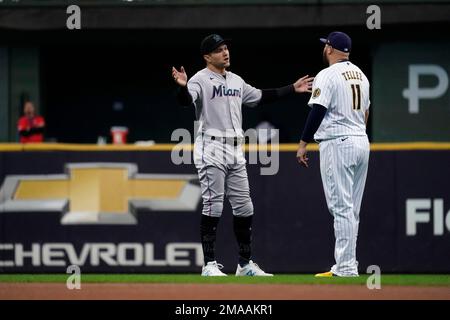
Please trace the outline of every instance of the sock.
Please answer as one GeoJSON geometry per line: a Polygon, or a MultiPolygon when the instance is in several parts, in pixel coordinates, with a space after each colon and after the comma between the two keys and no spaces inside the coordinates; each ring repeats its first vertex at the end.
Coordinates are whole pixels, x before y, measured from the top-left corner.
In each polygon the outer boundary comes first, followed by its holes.
{"type": "Polygon", "coordinates": [[[202,214],[200,225],[200,230],[204,259],[205,266],[208,262],[215,261],[215,246],[217,227],[220,218],[218,217],[207,216],[202,214]]]}
{"type": "Polygon", "coordinates": [[[252,231],[251,227],[252,223],[252,215],[247,217],[240,217],[234,216],[233,220],[234,232],[238,243],[239,249],[239,265],[242,267],[248,264],[251,257],[251,245],[252,231]]]}

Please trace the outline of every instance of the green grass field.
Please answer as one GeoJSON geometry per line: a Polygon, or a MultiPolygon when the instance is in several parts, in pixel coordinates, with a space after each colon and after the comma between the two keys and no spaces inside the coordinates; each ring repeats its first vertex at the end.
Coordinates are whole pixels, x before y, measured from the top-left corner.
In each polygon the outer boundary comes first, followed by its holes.
{"type": "MultiPolygon", "coordinates": [[[[81,274],[81,281],[84,283],[183,283],[226,284],[230,283],[239,284],[342,284],[365,285],[367,280],[370,275],[362,275],[356,278],[316,278],[312,275],[304,274],[277,275],[273,277],[237,277],[233,276],[225,277],[202,277],[197,274],[81,274]]],[[[388,285],[435,286],[446,286],[450,287],[450,274],[437,274],[433,275],[415,274],[400,275],[400,274],[381,275],[381,285],[388,285]]],[[[65,283],[70,274],[0,274],[0,283],[10,282],[31,283],[35,282],[48,283],[65,283]]]]}

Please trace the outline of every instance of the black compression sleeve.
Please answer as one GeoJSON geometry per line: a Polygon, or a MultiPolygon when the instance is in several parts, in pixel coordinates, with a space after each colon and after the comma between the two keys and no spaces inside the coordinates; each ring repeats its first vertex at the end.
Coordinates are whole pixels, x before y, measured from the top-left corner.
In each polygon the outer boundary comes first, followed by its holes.
{"type": "Polygon", "coordinates": [[[312,109],[309,114],[303,131],[301,140],[308,142],[308,143],[312,141],[315,133],[319,127],[327,111],[327,109],[323,106],[318,104],[314,104],[312,109]]]}
{"type": "Polygon", "coordinates": [[[283,97],[293,93],[295,92],[294,86],[292,84],[290,85],[274,89],[262,89],[262,96],[259,105],[265,103],[269,103],[277,100],[283,97]]]}
{"type": "Polygon", "coordinates": [[[193,102],[192,96],[190,94],[188,90],[187,86],[180,86],[178,89],[177,95],[177,99],[178,103],[182,106],[190,106],[193,102]]]}
{"type": "Polygon", "coordinates": [[[207,216],[201,213],[200,232],[202,245],[204,258],[204,264],[206,265],[208,262],[215,261],[215,246],[217,230],[217,226],[219,222],[219,217],[207,216]]]}

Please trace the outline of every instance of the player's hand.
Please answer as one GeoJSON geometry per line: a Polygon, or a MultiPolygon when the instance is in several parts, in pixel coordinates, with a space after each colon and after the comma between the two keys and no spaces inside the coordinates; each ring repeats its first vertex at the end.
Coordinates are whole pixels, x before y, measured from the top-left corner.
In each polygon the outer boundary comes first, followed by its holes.
{"type": "Polygon", "coordinates": [[[312,86],[314,78],[315,77],[309,77],[309,75],[307,75],[297,80],[294,84],[295,92],[299,93],[310,92],[311,94],[312,90],[312,86]]]}
{"type": "Polygon", "coordinates": [[[299,163],[303,166],[307,168],[308,168],[308,162],[309,158],[307,157],[307,153],[306,146],[307,148],[307,143],[303,141],[300,141],[299,148],[298,146],[297,154],[296,156],[299,163]]]}
{"type": "Polygon", "coordinates": [[[172,76],[174,80],[178,85],[182,86],[186,86],[187,84],[187,75],[185,71],[183,66],[182,65],[179,72],[175,67],[172,67],[172,76]]]}

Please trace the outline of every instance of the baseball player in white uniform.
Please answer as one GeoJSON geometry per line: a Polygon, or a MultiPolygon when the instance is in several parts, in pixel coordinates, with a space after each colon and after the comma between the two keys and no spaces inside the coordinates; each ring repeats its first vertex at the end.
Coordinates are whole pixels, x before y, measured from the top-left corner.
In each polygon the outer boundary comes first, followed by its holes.
{"type": "Polygon", "coordinates": [[[349,276],[358,276],[358,262],[356,258],[356,247],[358,231],[360,209],[368,168],[370,146],[366,132],[366,125],[369,114],[370,101],[369,96],[369,81],[362,71],[355,65],[348,60],[351,49],[351,38],[343,32],[331,32],[326,39],[320,39],[325,45],[323,52],[324,60],[330,65],[316,76],[313,85],[313,92],[308,104],[312,109],[308,117],[297,152],[297,158],[300,163],[308,167],[306,145],[314,139],[319,143],[321,176],[328,209],[334,218],[335,244],[335,262],[330,271],[316,274],[316,277],[349,276]]]}
{"type": "Polygon", "coordinates": [[[202,191],[203,207],[200,225],[200,231],[204,257],[204,265],[202,269],[202,276],[226,276],[221,270],[224,267],[215,260],[215,246],[217,226],[222,213],[224,196],[228,196],[233,212],[233,226],[239,249],[239,258],[235,276],[273,276],[265,272],[252,261],[251,248],[253,206],[250,196],[245,157],[242,148],[244,141],[244,134],[242,128],[242,105],[255,106],[265,102],[273,101],[294,92],[311,92],[313,78],[303,77],[293,84],[277,89],[257,89],[248,84],[239,76],[226,70],[230,65],[230,55],[227,45],[228,41],[215,33],[203,39],[199,48],[207,66],[198,72],[188,81],[187,75],[183,67],[179,71],[173,67],[172,76],[179,86],[178,100],[181,105],[187,106],[194,105],[199,126],[194,145],[194,160],[198,173],[202,191]]]}

